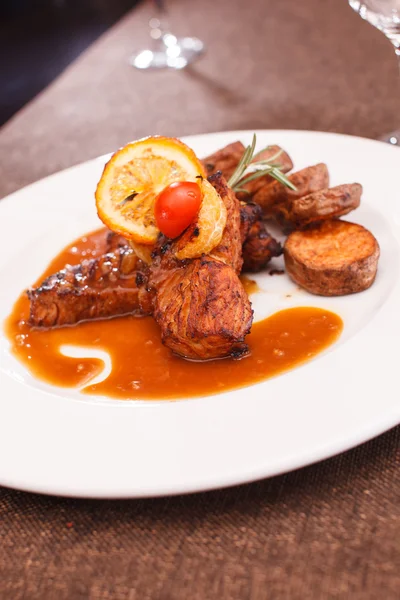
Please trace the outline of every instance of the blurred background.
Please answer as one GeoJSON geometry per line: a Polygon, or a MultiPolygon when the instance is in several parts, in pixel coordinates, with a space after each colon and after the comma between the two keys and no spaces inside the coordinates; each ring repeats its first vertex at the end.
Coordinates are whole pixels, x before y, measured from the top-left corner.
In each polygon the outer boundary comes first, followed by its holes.
{"type": "Polygon", "coordinates": [[[8,58],[1,61],[0,78],[0,126],[4,123],[26,103],[49,84],[57,75],[97,38],[138,2],[134,0],[0,0],[0,56],[8,58]]]}
{"type": "MultiPolygon", "coordinates": [[[[394,49],[388,38],[370,22],[360,17],[347,0],[202,0],[0,0],[0,99],[1,147],[0,176],[5,194],[63,168],[112,151],[130,140],[153,134],[175,136],[243,129],[298,129],[336,132],[378,139],[399,128],[400,77],[394,49]],[[132,57],[153,44],[149,26],[156,16],[167,22],[164,30],[173,32],[178,38],[192,36],[204,42],[206,52],[185,68],[146,71],[132,67],[132,57]],[[160,12],[160,4],[165,4],[165,13],[160,12]]],[[[400,0],[384,0],[387,5],[400,0]]]]}

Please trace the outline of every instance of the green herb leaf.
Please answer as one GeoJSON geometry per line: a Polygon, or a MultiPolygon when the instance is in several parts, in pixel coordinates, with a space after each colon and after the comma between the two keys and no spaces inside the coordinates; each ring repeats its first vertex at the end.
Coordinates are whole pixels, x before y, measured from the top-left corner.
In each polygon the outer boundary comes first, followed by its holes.
{"type": "Polygon", "coordinates": [[[283,152],[282,148],[268,160],[263,159],[255,160],[271,147],[269,146],[254,154],[256,143],[256,134],[253,134],[252,142],[245,150],[234,172],[228,181],[228,185],[236,192],[247,192],[243,186],[251,181],[255,180],[266,175],[270,176],[292,190],[296,191],[296,188],[285,175],[282,171],[279,163],[275,162],[283,152]],[[250,167],[251,171],[246,174],[246,172],[250,167]]]}

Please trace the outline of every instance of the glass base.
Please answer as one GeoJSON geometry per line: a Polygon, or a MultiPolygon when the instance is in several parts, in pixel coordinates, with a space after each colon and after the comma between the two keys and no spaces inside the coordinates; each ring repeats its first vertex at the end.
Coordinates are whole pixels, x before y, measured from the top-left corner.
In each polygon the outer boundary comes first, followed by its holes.
{"type": "Polygon", "coordinates": [[[204,50],[204,45],[202,41],[194,37],[177,38],[171,34],[165,34],[160,42],[160,46],[157,50],[145,49],[131,56],[129,63],[134,67],[141,70],[173,68],[171,69],[182,69],[194,61],[201,55],[204,50]]]}
{"type": "Polygon", "coordinates": [[[400,130],[391,133],[387,135],[381,137],[380,140],[381,141],[388,143],[395,146],[400,146],[400,130]]]}

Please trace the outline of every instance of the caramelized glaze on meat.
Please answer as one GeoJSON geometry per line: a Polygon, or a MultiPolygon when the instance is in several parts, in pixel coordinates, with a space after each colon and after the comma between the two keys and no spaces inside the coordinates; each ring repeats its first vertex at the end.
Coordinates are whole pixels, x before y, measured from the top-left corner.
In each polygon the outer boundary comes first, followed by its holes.
{"type": "Polygon", "coordinates": [[[139,291],[136,280],[140,278],[141,263],[128,246],[116,247],[113,251],[96,259],[86,260],[76,266],[69,266],[46,279],[39,287],[28,291],[28,296],[30,300],[30,324],[37,327],[50,327],[68,325],[84,320],[110,317],[134,312],[142,313],[139,303],[139,291]]]}
{"type": "Polygon", "coordinates": [[[156,254],[147,285],[155,291],[154,311],[153,316],[160,327],[163,343],[176,353],[187,358],[203,360],[247,353],[245,338],[250,331],[253,315],[250,302],[238,276],[241,266],[240,210],[238,200],[229,188],[221,175],[218,174],[209,179],[221,196],[227,208],[230,226],[226,228],[220,244],[211,255],[188,261],[178,261],[173,255],[173,244],[161,244],[156,254]]]}
{"type": "MultiPolygon", "coordinates": [[[[133,257],[133,253],[124,237],[110,231],[106,234],[104,247],[105,255],[95,259],[84,261],[75,267],[68,267],[46,279],[38,288],[31,289],[28,293],[31,303],[30,323],[36,327],[49,327],[71,325],[83,320],[106,318],[128,313],[143,314],[151,314],[153,309],[153,293],[145,287],[150,275],[145,264],[133,257]],[[128,256],[131,261],[132,272],[130,276],[126,271],[128,256]],[[125,274],[120,268],[125,268],[125,274]]],[[[255,204],[242,202],[240,206],[240,238],[242,245],[242,257],[235,245],[233,261],[237,273],[243,261],[242,270],[254,272],[262,270],[273,256],[279,256],[282,251],[280,244],[269,234],[262,220],[262,212],[259,206],[255,204]]],[[[219,247],[212,252],[213,257],[225,262],[227,256],[231,250],[223,246],[229,238],[237,232],[237,211],[232,209],[233,204],[229,208],[233,224],[229,226],[230,235],[225,236],[219,247]]]]}
{"type": "Polygon", "coordinates": [[[283,251],[281,244],[274,239],[268,231],[262,219],[262,209],[258,204],[241,202],[240,212],[241,222],[242,255],[243,261],[242,270],[246,272],[258,272],[264,269],[270,260],[274,257],[280,256],[283,251]]]}
{"type": "Polygon", "coordinates": [[[177,354],[191,359],[204,360],[232,355],[241,355],[247,351],[247,346],[244,342],[246,336],[250,331],[252,320],[252,311],[248,297],[232,266],[206,256],[191,261],[186,265],[170,265],[167,270],[163,259],[160,264],[160,268],[153,272],[150,284],[156,288],[155,304],[153,316],[160,327],[163,343],[177,354]]]}
{"type": "Polygon", "coordinates": [[[257,221],[250,229],[246,239],[243,245],[243,271],[248,272],[258,272],[264,269],[271,259],[281,255],[283,251],[281,244],[274,239],[270,234],[262,221],[257,221]]]}
{"type": "Polygon", "coordinates": [[[210,256],[231,266],[238,275],[243,265],[242,252],[241,225],[240,204],[232,190],[228,186],[224,177],[219,172],[209,177],[209,180],[223,200],[227,210],[227,221],[223,236],[220,243],[212,252],[210,256]]]}

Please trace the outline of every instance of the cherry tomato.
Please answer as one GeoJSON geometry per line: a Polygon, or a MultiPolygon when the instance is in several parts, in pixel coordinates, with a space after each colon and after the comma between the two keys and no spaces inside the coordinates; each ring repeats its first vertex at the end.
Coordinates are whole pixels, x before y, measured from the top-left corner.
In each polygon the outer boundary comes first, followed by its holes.
{"type": "Polygon", "coordinates": [[[185,181],[186,182],[175,182],[166,187],[158,196],[155,203],[155,218],[157,226],[163,234],[172,239],[178,236],[192,223],[198,212],[202,201],[202,194],[199,186],[197,183],[185,181]]]}

